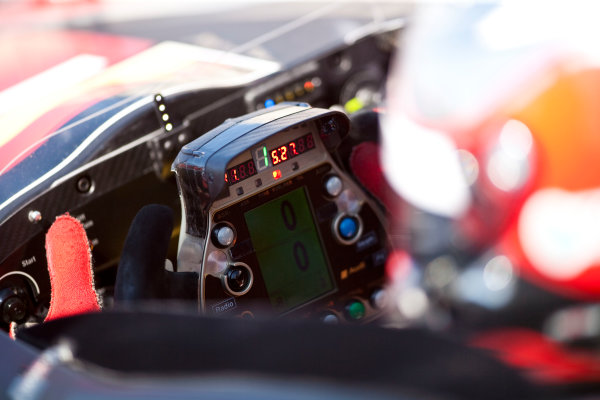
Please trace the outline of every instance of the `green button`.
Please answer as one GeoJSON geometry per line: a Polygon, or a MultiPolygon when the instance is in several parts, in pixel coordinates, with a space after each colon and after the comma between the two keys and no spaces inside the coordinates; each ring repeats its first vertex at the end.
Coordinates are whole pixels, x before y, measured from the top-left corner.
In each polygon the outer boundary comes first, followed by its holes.
{"type": "Polygon", "coordinates": [[[349,319],[356,320],[362,319],[365,315],[366,310],[364,305],[362,302],[357,300],[352,300],[346,307],[346,312],[349,319]]]}

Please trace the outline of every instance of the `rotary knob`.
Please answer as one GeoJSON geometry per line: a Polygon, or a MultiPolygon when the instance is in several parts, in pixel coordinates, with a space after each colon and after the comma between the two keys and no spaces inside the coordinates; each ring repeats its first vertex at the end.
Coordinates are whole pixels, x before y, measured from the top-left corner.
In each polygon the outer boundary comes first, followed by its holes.
{"type": "Polygon", "coordinates": [[[0,313],[3,321],[8,324],[12,322],[22,323],[26,321],[29,316],[29,298],[26,289],[17,286],[5,288],[0,290],[0,313]]]}

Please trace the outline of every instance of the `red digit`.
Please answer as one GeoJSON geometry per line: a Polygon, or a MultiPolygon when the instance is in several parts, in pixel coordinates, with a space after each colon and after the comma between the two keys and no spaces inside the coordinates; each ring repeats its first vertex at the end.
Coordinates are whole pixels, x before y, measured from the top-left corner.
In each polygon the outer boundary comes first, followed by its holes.
{"type": "Polygon", "coordinates": [[[296,143],[292,142],[290,142],[289,145],[291,149],[291,151],[293,155],[297,155],[298,154],[296,150],[296,143]]]}
{"type": "Polygon", "coordinates": [[[256,172],[253,160],[251,160],[248,164],[248,174],[251,176],[255,174],[256,172]]]}
{"type": "Polygon", "coordinates": [[[299,138],[298,141],[298,149],[299,153],[303,153],[305,149],[304,142],[304,138],[299,138]]]}
{"type": "Polygon", "coordinates": [[[315,147],[315,144],[312,135],[309,134],[306,138],[306,141],[308,149],[311,149],[315,147]]]}
{"type": "Polygon", "coordinates": [[[240,175],[240,179],[244,179],[246,178],[245,165],[240,165],[239,168],[240,175]]]}
{"type": "Polygon", "coordinates": [[[280,146],[281,154],[281,160],[283,161],[287,160],[287,148],[286,146],[282,146],[281,148],[280,146]]]}
{"type": "Polygon", "coordinates": [[[277,149],[275,149],[271,151],[271,157],[273,164],[273,165],[277,165],[280,161],[278,156],[277,153],[277,149]]]}

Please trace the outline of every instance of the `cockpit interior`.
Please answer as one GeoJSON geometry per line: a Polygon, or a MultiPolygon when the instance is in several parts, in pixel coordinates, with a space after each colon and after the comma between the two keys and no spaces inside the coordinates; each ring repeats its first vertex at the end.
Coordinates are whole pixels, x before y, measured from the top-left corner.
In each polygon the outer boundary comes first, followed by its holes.
{"type": "MultiPolygon", "coordinates": [[[[0,399],[84,398],[355,399],[591,399],[600,392],[600,268],[587,259],[579,273],[536,271],[527,240],[517,252],[510,241],[514,217],[530,207],[538,187],[547,187],[533,161],[552,159],[541,134],[542,150],[529,151],[538,141],[535,110],[506,111],[500,100],[520,69],[551,57],[505,58],[482,52],[466,38],[469,24],[489,11],[490,5],[449,5],[449,18],[414,2],[309,2],[263,1],[187,2],[74,0],[0,3],[0,147],[0,300],[0,399]],[[446,128],[457,149],[447,152],[449,141],[433,134],[446,128]],[[433,23],[444,35],[427,37],[433,23]],[[430,177],[435,187],[420,201],[430,177]],[[523,255],[529,262],[523,267],[512,254],[523,255]],[[493,86],[486,81],[491,70],[498,77],[493,86]],[[418,139],[406,139],[412,128],[418,139]],[[548,272],[549,282],[537,279],[548,272]]],[[[528,91],[515,104],[529,100],[528,91]]]]}

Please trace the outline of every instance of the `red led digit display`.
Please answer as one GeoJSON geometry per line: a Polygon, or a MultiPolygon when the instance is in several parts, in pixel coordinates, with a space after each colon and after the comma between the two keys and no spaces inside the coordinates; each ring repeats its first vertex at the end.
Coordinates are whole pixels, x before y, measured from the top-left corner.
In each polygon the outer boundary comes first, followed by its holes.
{"type": "Polygon", "coordinates": [[[312,135],[313,134],[309,133],[286,144],[280,146],[269,151],[270,157],[271,157],[272,165],[276,165],[288,160],[289,159],[302,154],[307,151],[315,148],[315,143],[312,135]]]}
{"type": "MultiPolygon", "coordinates": [[[[295,139],[292,141],[270,150],[268,153],[273,166],[277,165],[299,155],[303,154],[307,151],[315,148],[315,144],[314,139],[311,133],[310,133],[295,139]]],[[[254,161],[251,159],[226,170],[224,180],[230,185],[240,182],[258,173],[254,161]]]]}
{"type": "Polygon", "coordinates": [[[225,175],[225,181],[230,185],[240,182],[252,176],[258,174],[254,164],[254,161],[251,159],[228,169],[225,175]]]}

